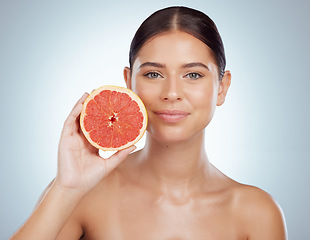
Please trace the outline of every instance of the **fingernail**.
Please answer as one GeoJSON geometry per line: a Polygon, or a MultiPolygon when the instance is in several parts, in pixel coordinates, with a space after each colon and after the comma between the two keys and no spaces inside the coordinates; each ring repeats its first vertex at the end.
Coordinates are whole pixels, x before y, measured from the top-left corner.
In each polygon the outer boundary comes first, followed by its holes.
{"type": "Polygon", "coordinates": [[[129,148],[131,152],[135,150],[137,147],[134,145],[130,146],[129,148]]]}

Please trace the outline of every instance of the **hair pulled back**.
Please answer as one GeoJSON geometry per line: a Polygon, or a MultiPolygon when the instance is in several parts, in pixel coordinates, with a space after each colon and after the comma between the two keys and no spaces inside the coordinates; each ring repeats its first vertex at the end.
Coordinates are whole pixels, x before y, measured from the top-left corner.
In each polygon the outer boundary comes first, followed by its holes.
{"type": "Polygon", "coordinates": [[[214,22],[205,14],[197,10],[185,7],[168,7],[155,12],[144,21],[138,29],[131,43],[129,55],[129,63],[131,68],[142,46],[151,38],[158,34],[169,31],[178,30],[188,33],[205,43],[211,50],[218,67],[219,73],[219,79],[221,80],[225,70],[226,61],[223,43],[220,35],[214,22]]]}

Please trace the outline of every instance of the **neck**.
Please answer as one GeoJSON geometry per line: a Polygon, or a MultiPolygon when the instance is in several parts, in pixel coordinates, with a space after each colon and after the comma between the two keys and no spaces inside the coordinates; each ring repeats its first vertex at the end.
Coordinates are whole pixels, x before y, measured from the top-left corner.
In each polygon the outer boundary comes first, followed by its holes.
{"type": "Polygon", "coordinates": [[[156,182],[156,186],[160,187],[162,191],[176,191],[181,189],[186,190],[199,187],[200,183],[204,182],[209,171],[210,166],[204,147],[204,134],[203,132],[184,142],[164,144],[151,137],[148,133],[145,148],[141,151],[140,159],[143,164],[143,171],[147,177],[152,179],[156,182]]]}

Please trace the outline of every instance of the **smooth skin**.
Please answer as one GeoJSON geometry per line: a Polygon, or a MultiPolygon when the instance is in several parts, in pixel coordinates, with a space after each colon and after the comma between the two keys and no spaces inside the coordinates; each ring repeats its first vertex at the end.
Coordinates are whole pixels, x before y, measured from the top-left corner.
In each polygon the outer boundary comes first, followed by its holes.
{"type": "Polygon", "coordinates": [[[88,239],[138,240],[153,239],[179,240],[183,239],[234,240],[286,240],[286,234],[284,218],[280,208],[270,195],[258,188],[237,183],[216,169],[209,161],[204,148],[204,130],[211,120],[216,107],[223,104],[231,82],[231,75],[229,71],[225,72],[223,79],[219,81],[218,69],[210,50],[203,42],[188,34],[177,30],[156,35],[142,47],[131,69],[124,68],[124,77],[128,87],[138,94],[145,104],[149,117],[145,148],[130,154],[135,148],[124,149],[105,161],[98,155],[98,151],[88,143],[80,132],[77,120],[86,94],[81,98],[70,114],[65,124],[59,146],[58,173],[55,179],[47,189],[34,213],[12,239],[88,239]]]}

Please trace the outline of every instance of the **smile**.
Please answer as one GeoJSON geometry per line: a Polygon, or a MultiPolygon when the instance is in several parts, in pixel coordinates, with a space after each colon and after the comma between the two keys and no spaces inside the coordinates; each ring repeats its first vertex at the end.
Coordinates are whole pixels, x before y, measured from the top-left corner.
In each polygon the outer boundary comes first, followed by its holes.
{"type": "Polygon", "coordinates": [[[175,123],[187,117],[189,114],[188,112],[177,110],[164,110],[160,111],[156,111],[155,114],[163,121],[169,123],[175,123]]]}

